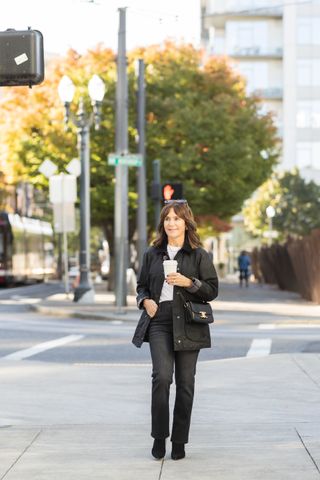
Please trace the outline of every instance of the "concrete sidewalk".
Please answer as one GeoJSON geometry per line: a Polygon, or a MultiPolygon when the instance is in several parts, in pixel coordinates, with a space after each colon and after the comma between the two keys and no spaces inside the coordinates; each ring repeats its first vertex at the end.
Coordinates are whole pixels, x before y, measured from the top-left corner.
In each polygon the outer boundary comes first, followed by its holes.
{"type": "MultiPolygon", "coordinates": [[[[190,438],[185,459],[177,462],[170,460],[170,442],[168,442],[166,459],[157,463],[151,456],[150,412],[151,365],[91,364],[68,364],[46,363],[33,360],[16,361],[0,360],[0,480],[196,480],[320,480],[320,354],[283,354],[257,358],[244,357],[225,360],[201,361],[201,354],[197,370],[195,399],[190,438]]],[[[261,319],[276,322],[319,322],[320,307],[300,299],[297,295],[271,288],[252,285],[248,290],[240,290],[236,284],[223,283],[219,298],[214,304],[217,324],[237,319],[241,325],[261,319]]],[[[84,319],[95,318],[136,322],[139,314],[134,305],[134,297],[129,298],[129,305],[124,313],[118,314],[109,295],[100,292],[95,305],[76,305],[70,300],[55,296],[36,304],[38,309],[49,309],[50,313],[71,316],[82,314],[84,319]]]]}
{"type": "Polygon", "coordinates": [[[63,293],[53,295],[36,303],[30,303],[30,308],[42,314],[49,315],[97,320],[113,321],[117,319],[123,321],[137,321],[139,317],[139,312],[136,305],[136,297],[131,295],[127,295],[127,300],[128,306],[119,308],[115,306],[115,295],[111,292],[104,292],[100,290],[95,292],[95,300],[94,304],[80,303],[73,302],[73,295],[70,294],[69,297],[63,293]]]}
{"type": "MultiPolygon", "coordinates": [[[[320,306],[302,299],[298,294],[279,290],[275,287],[268,285],[251,284],[250,288],[239,288],[238,284],[233,279],[220,282],[219,297],[212,303],[217,321],[223,323],[226,317],[242,315],[248,317],[248,323],[253,316],[270,317],[276,317],[283,322],[320,322],[320,306]]],[[[40,313],[47,315],[109,321],[120,320],[126,322],[137,322],[140,314],[136,306],[135,296],[127,295],[127,307],[115,308],[115,295],[111,292],[105,292],[99,284],[96,288],[95,304],[75,303],[72,295],[67,296],[62,293],[56,294],[37,302],[30,301],[30,307],[40,313]]]]}
{"type": "Polygon", "coordinates": [[[317,480],[320,476],[320,356],[315,354],[299,354],[200,362],[197,369],[196,391],[190,440],[186,448],[187,457],[183,460],[175,462],[170,459],[170,441],[165,461],[153,461],[150,452],[152,441],[150,434],[150,366],[80,365],[51,364],[32,361],[14,362],[0,361],[1,386],[0,407],[0,478],[4,480],[148,480],[152,479],[175,480],[288,480],[317,480]]]}

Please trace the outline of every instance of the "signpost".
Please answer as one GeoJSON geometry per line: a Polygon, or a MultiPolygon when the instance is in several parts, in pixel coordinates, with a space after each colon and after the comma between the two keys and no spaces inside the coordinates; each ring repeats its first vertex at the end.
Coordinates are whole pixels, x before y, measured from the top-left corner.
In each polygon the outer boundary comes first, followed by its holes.
{"type": "MultiPolygon", "coordinates": [[[[128,252],[128,181],[128,166],[138,167],[142,167],[143,157],[141,154],[136,154],[122,153],[127,151],[127,129],[124,125],[127,119],[127,113],[121,109],[120,100],[118,99],[117,122],[122,125],[116,137],[116,143],[119,153],[112,153],[108,155],[108,164],[115,166],[115,176],[116,180],[115,191],[115,282],[116,304],[120,312],[122,307],[126,305],[127,274],[128,252]],[[121,117],[125,120],[120,121],[121,117]]],[[[125,92],[122,92],[119,85],[119,96],[123,101],[123,96],[125,92]]]]}
{"type": "Polygon", "coordinates": [[[112,166],[123,165],[136,167],[140,167],[142,166],[143,158],[141,154],[120,154],[112,153],[108,155],[108,165],[114,165],[112,166]]]}
{"type": "Polygon", "coordinates": [[[77,197],[76,177],[80,175],[80,163],[78,159],[74,159],[65,167],[71,174],[66,174],[54,175],[58,168],[51,160],[47,159],[39,166],[39,171],[49,179],[49,194],[50,200],[53,205],[54,219],[54,226],[55,232],[63,235],[64,255],[65,290],[66,294],[69,294],[68,263],[67,232],[74,232],[76,228],[75,221],[75,204],[77,197]]]}
{"type": "Polygon", "coordinates": [[[75,231],[75,209],[74,204],[77,198],[76,179],[75,175],[67,175],[62,173],[59,175],[52,175],[49,179],[49,190],[50,200],[54,207],[54,222],[55,232],[63,234],[64,256],[65,288],[66,294],[69,295],[68,262],[68,256],[67,233],[75,231]]]}

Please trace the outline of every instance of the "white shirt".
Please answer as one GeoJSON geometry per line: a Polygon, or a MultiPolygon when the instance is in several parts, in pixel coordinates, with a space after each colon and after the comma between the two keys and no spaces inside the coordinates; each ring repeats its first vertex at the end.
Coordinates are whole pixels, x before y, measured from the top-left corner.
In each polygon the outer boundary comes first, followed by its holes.
{"type": "MultiPolygon", "coordinates": [[[[160,297],[159,303],[163,302],[164,301],[172,301],[173,299],[173,295],[174,287],[173,285],[169,285],[166,281],[164,281],[160,297]]],[[[168,244],[167,249],[168,255],[171,261],[172,260],[174,259],[177,253],[181,248],[182,247],[177,247],[169,245],[168,244]]]]}

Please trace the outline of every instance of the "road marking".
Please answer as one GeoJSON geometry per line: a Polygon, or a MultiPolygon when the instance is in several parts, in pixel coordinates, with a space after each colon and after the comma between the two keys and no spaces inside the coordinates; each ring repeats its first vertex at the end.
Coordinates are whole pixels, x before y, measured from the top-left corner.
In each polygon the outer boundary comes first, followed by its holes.
{"type": "Polygon", "coordinates": [[[30,348],[18,351],[8,355],[2,357],[2,360],[22,360],[24,359],[45,351],[51,349],[73,342],[83,339],[84,335],[69,335],[55,340],[42,343],[30,348]]]}
{"type": "Polygon", "coordinates": [[[153,365],[150,363],[111,363],[113,362],[107,363],[96,363],[90,362],[92,363],[86,362],[77,362],[72,364],[75,366],[80,366],[101,367],[146,367],[150,367],[153,365]]]}
{"type": "Polygon", "coordinates": [[[320,324],[310,323],[280,323],[276,324],[259,324],[258,328],[263,330],[278,329],[291,329],[312,328],[320,328],[320,324]]]}
{"type": "Polygon", "coordinates": [[[247,353],[246,357],[258,357],[265,356],[269,355],[271,350],[272,341],[269,337],[264,339],[254,339],[251,344],[250,348],[247,353]]]}

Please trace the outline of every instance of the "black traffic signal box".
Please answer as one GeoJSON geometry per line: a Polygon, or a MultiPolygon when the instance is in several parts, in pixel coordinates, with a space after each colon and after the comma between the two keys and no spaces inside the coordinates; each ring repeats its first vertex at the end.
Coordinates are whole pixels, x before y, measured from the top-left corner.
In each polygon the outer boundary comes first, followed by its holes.
{"type": "Polygon", "coordinates": [[[18,31],[13,29],[9,29],[0,33],[0,86],[30,86],[40,84],[44,79],[44,60],[43,37],[40,31],[30,29],[22,31],[18,31]]]}

